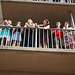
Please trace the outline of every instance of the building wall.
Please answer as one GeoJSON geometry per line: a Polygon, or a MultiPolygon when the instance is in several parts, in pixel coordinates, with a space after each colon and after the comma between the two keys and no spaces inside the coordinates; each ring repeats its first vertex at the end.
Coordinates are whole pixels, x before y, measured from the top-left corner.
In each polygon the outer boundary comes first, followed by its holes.
{"type": "Polygon", "coordinates": [[[34,1],[32,0],[1,0],[4,1],[34,1]]]}
{"type": "Polygon", "coordinates": [[[7,47],[3,49],[2,50],[0,46],[0,75],[75,75],[75,51],[73,50],[64,50],[66,51],[62,50],[55,50],[58,52],[54,52],[54,48],[52,52],[52,49],[45,49],[37,48],[39,49],[33,48],[27,48],[13,47],[15,48],[11,47],[7,49],[7,47]],[[20,50],[23,49],[25,50],[20,50]],[[50,51],[47,51],[48,50],[50,51]],[[65,52],[62,52],[63,51],[65,52]]]}
{"type": "Polygon", "coordinates": [[[0,3],[0,24],[1,24],[3,20],[2,9],[1,4],[1,0],[0,3]]]}
{"type": "Polygon", "coordinates": [[[42,23],[44,19],[48,19],[50,22],[51,27],[55,27],[57,25],[55,25],[57,21],[60,21],[62,25],[61,28],[63,26],[65,21],[70,21],[70,11],[74,12],[73,13],[74,20],[75,18],[75,5],[64,4],[50,3],[37,3],[33,2],[35,3],[31,2],[20,2],[22,3],[18,2],[4,2],[3,0],[2,4],[3,18],[4,19],[11,19],[13,21],[13,25],[14,25],[18,22],[16,21],[21,21],[23,26],[27,20],[27,19],[31,18],[34,22],[35,23],[41,24],[42,23]]]}

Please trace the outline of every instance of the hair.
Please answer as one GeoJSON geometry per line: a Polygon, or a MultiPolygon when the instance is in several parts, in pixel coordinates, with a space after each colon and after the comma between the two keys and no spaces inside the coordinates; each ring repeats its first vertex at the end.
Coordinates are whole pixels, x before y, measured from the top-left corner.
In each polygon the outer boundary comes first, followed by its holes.
{"type": "Polygon", "coordinates": [[[12,21],[11,20],[7,20],[11,22],[11,26],[12,25],[12,21]]]}
{"type": "Polygon", "coordinates": [[[31,24],[33,24],[33,20],[31,19],[27,19],[31,21],[31,24]]]}
{"type": "Polygon", "coordinates": [[[7,24],[9,22],[6,20],[4,20],[3,23],[7,24]]]}
{"type": "Polygon", "coordinates": [[[21,22],[19,21],[18,20],[17,25],[19,23],[21,26],[21,22]]]}
{"type": "Polygon", "coordinates": [[[64,22],[67,23],[69,24],[69,21],[64,22]]]}
{"type": "Polygon", "coordinates": [[[69,26],[69,22],[68,21],[64,22],[67,23],[69,26]]]}
{"type": "Polygon", "coordinates": [[[58,22],[57,21],[56,24],[57,27],[57,22],[58,24],[59,22],[61,26],[61,23],[58,21],[58,22]]]}
{"type": "Polygon", "coordinates": [[[49,25],[50,24],[48,20],[48,19],[43,20],[46,21],[47,25],[49,25]]]}
{"type": "Polygon", "coordinates": [[[62,24],[59,22],[59,21],[55,23],[57,24],[58,23],[62,24]]]}

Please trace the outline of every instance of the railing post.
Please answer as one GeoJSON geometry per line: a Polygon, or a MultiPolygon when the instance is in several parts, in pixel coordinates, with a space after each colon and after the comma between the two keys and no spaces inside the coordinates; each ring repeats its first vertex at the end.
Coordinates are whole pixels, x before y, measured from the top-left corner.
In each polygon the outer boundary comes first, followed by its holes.
{"type": "MultiPolygon", "coordinates": [[[[72,13],[72,11],[70,11],[70,14],[72,22],[73,27],[75,30],[75,26],[74,19],[72,13]]],[[[73,43],[73,47],[74,49],[74,45],[73,43]]],[[[74,30],[74,34],[75,35],[75,32],[74,30]]],[[[74,35],[74,38],[75,38],[75,36],[74,35]]],[[[72,40],[74,41],[74,39],[72,40]]]]}
{"type": "Polygon", "coordinates": [[[72,13],[70,10],[70,14],[72,22],[73,28],[75,28],[75,25],[72,13]]]}
{"type": "Polygon", "coordinates": [[[37,48],[37,23],[35,23],[35,48],[37,48]]]}

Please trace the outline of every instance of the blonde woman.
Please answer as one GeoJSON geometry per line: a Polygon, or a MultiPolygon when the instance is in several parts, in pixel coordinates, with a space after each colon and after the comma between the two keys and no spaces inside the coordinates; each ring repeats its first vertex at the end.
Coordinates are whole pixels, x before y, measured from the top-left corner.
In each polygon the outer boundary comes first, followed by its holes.
{"type": "MultiPolygon", "coordinates": [[[[25,37],[26,42],[25,46],[28,46],[28,38],[29,40],[29,47],[32,47],[32,28],[31,30],[30,28],[34,27],[35,27],[35,25],[32,20],[33,19],[28,19],[28,21],[26,22],[24,27],[29,27],[29,28],[30,30],[30,33],[28,29],[26,29],[26,39],[25,37]],[[29,35],[29,39],[28,37],[29,35]]],[[[25,34],[25,33],[24,32],[24,34],[25,34]]]]}

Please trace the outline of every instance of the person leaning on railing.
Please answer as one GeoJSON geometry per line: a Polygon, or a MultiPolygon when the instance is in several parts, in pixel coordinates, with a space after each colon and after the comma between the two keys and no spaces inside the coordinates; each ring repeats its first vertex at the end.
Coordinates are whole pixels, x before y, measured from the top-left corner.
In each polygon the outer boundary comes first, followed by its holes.
{"type": "MultiPolygon", "coordinates": [[[[64,31],[64,47],[68,49],[70,48],[73,49],[73,43],[74,41],[73,40],[72,31],[66,31],[68,30],[64,31]]],[[[64,25],[63,29],[74,29],[71,27],[69,27],[69,22],[67,20],[64,25]]]]}
{"type": "MultiPolygon", "coordinates": [[[[12,40],[13,42],[12,46],[16,46],[14,45],[19,46],[19,42],[23,41],[22,40],[21,32],[21,28],[15,29],[17,28],[13,28],[12,40]]],[[[16,27],[21,27],[21,23],[22,22],[18,21],[16,27]]]]}
{"type": "MultiPolygon", "coordinates": [[[[41,29],[41,33],[40,40],[40,47],[42,48],[44,48],[42,47],[47,48],[47,28],[50,28],[50,25],[48,20],[46,19],[44,20],[42,25],[38,25],[37,27],[41,29]],[[43,32],[44,34],[44,40],[43,37],[43,32]],[[43,30],[42,29],[44,29],[44,33],[43,30]],[[44,43],[44,47],[43,45],[44,43]]],[[[49,40],[49,37],[48,38],[49,40]]]]}
{"type": "MultiPolygon", "coordinates": [[[[57,31],[53,30],[52,31],[53,35],[54,33],[54,38],[55,46],[58,50],[59,46],[60,40],[61,39],[61,42],[63,46],[63,32],[60,30],[55,30],[57,31]],[[60,38],[60,37],[61,37],[62,38],[60,38]]],[[[56,22],[56,26],[58,26],[54,29],[62,29],[60,28],[61,24],[60,22],[56,22]]]]}
{"type": "MultiPolygon", "coordinates": [[[[11,33],[9,28],[2,28],[2,31],[0,33],[1,43],[2,47],[6,42],[6,45],[10,46],[9,45],[11,37],[11,33]]],[[[6,21],[8,20],[4,20],[3,24],[0,25],[3,26],[7,26],[11,27],[12,25],[12,21],[10,20],[6,21]]]]}
{"type": "MultiPolygon", "coordinates": [[[[24,27],[28,27],[30,28],[28,29],[26,29],[25,42],[25,46],[28,47],[26,46],[32,47],[32,33],[33,29],[30,29],[31,28],[35,27],[35,24],[34,24],[32,19],[28,19],[28,21],[26,22],[24,27]],[[29,29],[31,30],[29,32],[29,29]],[[29,34],[29,37],[28,36],[29,34]],[[29,41],[28,40],[29,38],[29,41]],[[29,43],[29,46],[28,44],[29,43]]],[[[24,32],[24,34],[25,34],[25,33],[24,32]]]]}

